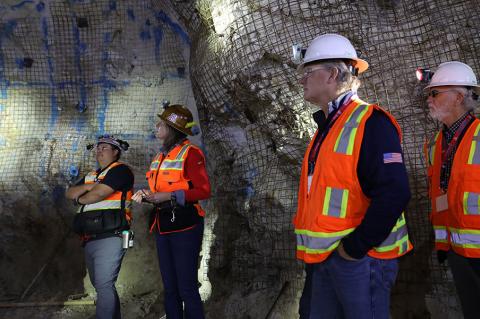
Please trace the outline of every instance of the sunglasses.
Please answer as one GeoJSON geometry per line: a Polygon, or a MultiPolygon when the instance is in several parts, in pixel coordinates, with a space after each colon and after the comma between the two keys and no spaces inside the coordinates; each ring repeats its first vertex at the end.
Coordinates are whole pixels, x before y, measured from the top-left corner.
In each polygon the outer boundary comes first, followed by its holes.
{"type": "Polygon", "coordinates": [[[430,90],[427,95],[427,97],[428,97],[432,96],[430,97],[434,98],[440,94],[443,93],[450,92],[454,92],[461,93],[455,90],[448,90],[442,91],[434,90],[430,90]]]}

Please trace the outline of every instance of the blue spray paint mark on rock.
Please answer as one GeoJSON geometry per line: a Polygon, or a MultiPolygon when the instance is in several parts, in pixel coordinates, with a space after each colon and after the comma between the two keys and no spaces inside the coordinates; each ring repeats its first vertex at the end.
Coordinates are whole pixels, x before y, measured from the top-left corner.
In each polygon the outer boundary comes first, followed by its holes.
{"type": "MultiPolygon", "coordinates": [[[[83,72],[81,64],[81,55],[85,53],[87,49],[87,44],[81,41],[79,28],[77,24],[72,24],[72,31],[74,39],[74,64],[79,78],[79,82],[75,82],[75,85],[78,87],[80,95],[79,101],[77,102],[76,107],[77,111],[81,113],[85,112],[88,106],[87,93],[83,72]]],[[[86,119],[83,117],[76,119],[74,126],[79,133],[82,129],[82,128],[86,123],[86,119]]],[[[72,17],[73,20],[77,20],[76,16],[73,12],[72,17]]]]}
{"type": "Polygon", "coordinates": [[[135,21],[135,15],[133,9],[129,8],[128,10],[127,8],[127,15],[129,19],[129,20],[134,21],[135,21]]]}
{"type": "Polygon", "coordinates": [[[248,185],[244,190],[245,196],[246,194],[247,199],[249,199],[255,195],[255,191],[253,187],[250,185],[248,185]]]}
{"type": "Polygon", "coordinates": [[[0,24],[0,38],[4,36],[4,37],[9,38],[13,34],[13,30],[15,29],[17,25],[17,21],[15,20],[10,20],[5,23],[0,24]]]}
{"type": "Polygon", "coordinates": [[[49,77],[49,83],[51,90],[51,94],[50,98],[51,102],[51,113],[49,122],[49,126],[47,136],[47,138],[50,137],[53,130],[57,121],[59,114],[57,101],[55,89],[56,87],[54,79],[54,71],[53,60],[51,55],[49,42],[48,37],[49,37],[47,17],[42,17],[41,24],[43,36],[44,48],[47,55],[47,61],[49,77]]]}
{"type": "Polygon", "coordinates": [[[174,32],[175,33],[179,35],[186,44],[190,46],[191,45],[191,41],[187,33],[183,30],[179,24],[175,22],[163,11],[160,11],[155,13],[155,15],[156,19],[168,25],[174,32]]]}
{"type": "Polygon", "coordinates": [[[109,10],[111,11],[115,11],[117,9],[117,5],[116,1],[112,0],[109,3],[109,10]]]}
{"type": "Polygon", "coordinates": [[[140,38],[144,41],[150,40],[151,38],[151,34],[149,30],[145,30],[145,29],[140,32],[140,38]]]}
{"type": "Polygon", "coordinates": [[[69,168],[69,173],[70,177],[74,178],[78,177],[79,173],[79,168],[76,166],[72,164],[69,168]]]}
{"type": "Polygon", "coordinates": [[[155,58],[157,63],[161,62],[160,61],[160,48],[163,38],[163,31],[161,27],[154,27],[154,31],[155,45],[155,58]]]}
{"type": "Polygon", "coordinates": [[[35,2],[31,0],[26,0],[24,1],[23,1],[15,5],[11,6],[11,9],[14,10],[20,9],[22,7],[27,4],[32,4],[35,2]]]}
{"type": "Polygon", "coordinates": [[[104,34],[104,41],[105,49],[102,55],[102,66],[103,66],[101,79],[100,79],[103,90],[102,95],[103,96],[101,105],[99,109],[98,108],[97,119],[99,128],[98,131],[98,135],[101,135],[105,133],[105,126],[106,112],[109,106],[109,89],[115,87],[115,83],[107,78],[108,73],[106,68],[109,57],[108,46],[112,39],[112,33],[108,32],[104,34]]]}
{"type": "Polygon", "coordinates": [[[1,135],[0,137],[0,147],[2,147],[6,146],[6,141],[1,135]]]}
{"type": "Polygon", "coordinates": [[[3,112],[5,110],[5,106],[1,104],[0,105],[0,112],[3,112]]]}
{"type": "Polygon", "coordinates": [[[81,42],[78,44],[79,54],[84,54],[86,51],[88,46],[85,42],[81,42]]]}
{"type": "Polygon", "coordinates": [[[16,58],[15,61],[16,64],[18,69],[24,69],[24,59],[22,58],[16,58]]]}
{"type": "Polygon", "coordinates": [[[42,12],[44,10],[45,6],[44,2],[40,1],[36,6],[37,13],[38,12],[42,12]]]}

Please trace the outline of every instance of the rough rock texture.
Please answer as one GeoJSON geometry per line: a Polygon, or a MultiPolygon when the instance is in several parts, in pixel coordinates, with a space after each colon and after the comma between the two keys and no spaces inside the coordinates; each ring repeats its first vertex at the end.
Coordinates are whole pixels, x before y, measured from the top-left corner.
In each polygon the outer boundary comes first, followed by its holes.
{"type": "MultiPolygon", "coordinates": [[[[73,295],[90,301],[94,294],[87,277],[79,242],[69,228],[75,208],[63,198],[64,188],[94,165],[93,157],[84,149],[98,134],[113,133],[129,141],[132,147],[123,159],[136,170],[136,187],[145,186],[144,173],[157,147],[151,133],[163,99],[198,109],[202,126],[204,146],[196,139],[206,152],[214,196],[205,204],[208,214],[199,277],[207,318],[295,318],[303,282],[302,264],[295,260],[295,240],[291,223],[296,205],[296,195],[302,156],[314,129],[309,106],[304,103],[291,53],[293,44],[307,45],[319,33],[336,32],[347,36],[372,67],[364,74],[360,95],[370,102],[377,102],[396,116],[404,131],[405,158],[410,176],[413,197],[406,214],[416,251],[403,259],[392,302],[393,318],[458,318],[459,309],[449,272],[432,257],[432,236],[427,217],[426,183],[422,158],[422,144],[437,126],[426,115],[422,87],[415,82],[414,71],[417,66],[436,67],[440,62],[457,59],[469,64],[480,75],[479,7],[472,1],[437,0],[299,1],[266,0],[126,1],[99,0],[41,1],[4,0],[0,4],[0,223],[1,301],[62,301],[73,295]]],[[[124,318],[157,318],[163,315],[161,282],[152,238],[146,234],[146,208],[135,205],[136,247],[127,253],[117,286],[122,298],[124,318]]],[[[0,318],[83,318],[94,315],[93,306],[60,308],[0,308],[0,318]]]]}

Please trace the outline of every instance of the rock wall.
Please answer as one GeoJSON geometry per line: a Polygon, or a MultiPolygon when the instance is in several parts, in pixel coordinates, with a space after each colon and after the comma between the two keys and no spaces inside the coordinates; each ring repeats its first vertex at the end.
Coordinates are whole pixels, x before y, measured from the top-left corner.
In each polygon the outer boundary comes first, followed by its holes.
{"type": "MultiPolygon", "coordinates": [[[[295,240],[291,223],[296,207],[296,195],[303,152],[316,127],[310,118],[311,108],[303,101],[302,91],[291,55],[293,43],[305,46],[319,33],[335,32],[347,36],[372,67],[362,76],[361,96],[369,102],[377,102],[395,115],[403,128],[405,156],[413,195],[407,213],[410,232],[416,248],[412,254],[403,258],[392,302],[393,318],[458,318],[459,309],[450,273],[436,261],[432,252],[432,233],[429,225],[422,143],[439,126],[427,117],[422,88],[415,80],[414,71],[417,66],[435,67],[444,61],[457,59],[469,64],[480,75],[479,9],[473,1],[436,0],[298,1],[267,0],[125,1],[106,0],[34,1],[4,0],[0,5],[0,222],[1,301],[65,300],[72,295],[91,301],[93,292],[86,276],[81,247],[69,227],[75,208],[63,198],[64,188],[94,165],[93,156],[84,149],[98,134],[111,133],[129,141],[131,148],[123,157],[136,172],[136,187],[145,186],[144,173],[157,148],[152,132],[163,99],[198,109],[203,135],[194,141],[205,149],[214,197],[204,204],[208,213],[199,275],[200,287],[208,318],[296,318],[299,298],[303,284],[303,265],[295,260],[295,240]]],[[[163,315],[162,290],[152,238],[145,232],[147,208],[135,205],[136,248],[127,253],[118,282],[125,318],[151,318],[163,315]]],[[[74,308],[0,309],[0,316],[12,318],[84,318],[93,314],[92,306],[74,308]]]]}

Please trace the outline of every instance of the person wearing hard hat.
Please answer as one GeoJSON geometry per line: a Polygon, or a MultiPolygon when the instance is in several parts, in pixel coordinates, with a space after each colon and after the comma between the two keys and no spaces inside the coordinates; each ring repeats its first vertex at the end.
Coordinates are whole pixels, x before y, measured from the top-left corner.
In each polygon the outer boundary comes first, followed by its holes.
{"type": "Polygon", "coordinates": [[[156,241],[159,263],[164,289],[164,305],[167,318],[179,318],[196,319],[204,318],[203,308],[197,285],[198,281],[197,272],[198,260],[202,242],[204,225],[203,217],[205,213],[198,201],[209,198],[211,190],[205,164],[205,158],[201,149],[191,143],[187,137],[198,133],[199,129],[194,121],[191,113],[186,107],[179,105],[166,106],[165,110],[159,116],[160,120],[156,126],[156,136],[161,145],[160,151],[154,158],[146,175],[150,189],[138,190],[132,198],[139,203],[146,202],[154,204],[150,220],[150,232],[154,232],[156,241]]]}
{"type": "Polygon", "coordinates": [[[131,200],[133,192],[134,176],[130,168],[125,164],[119,161],[122,151],[126,151],[129,147],[128,143],[109,135],[102,135],[95,144],[89,145],[88,149],[95,147],[97,160],[99,168],[89,173],[80,181],[66,191],[66,197],[74,200],[79,207],[78,212],[74,219],[73,228],[76,233],[80,235],[84,246],[86,263],[90,280],[97,293],[96,310],[96,318],[107,319],[117,319],[121,318],[119,298],[115,286],[125,252],[122,242],[122,232],[129,232],[131,220],[131,200]]]}
{"type": "Polygon", "coordinates": [[[480,193],[480,120],[475,117],[473,110],[478,101],[480,90],[475,74],[469,66],[461,62],[451,61],[439,65],[426,89],[428,93],[427,102],[430,116],[443,124],[441,129],[426,145],[425,151],[429,184],[429,194],[431,201],[431,221],[433,225],[435,237],[435,247],[441,264],[447,258],[461,303],[464,318],[480,318],[480,309],[478,305],[480,298],[480,207],[479,203],[480,193]]]}
{"type": "Polygon", "coordinates": [[[298,208],[293,221],[297,240],[297,258],[306,263],[306,279],[299,306],[300,318],[356,318],[389,318],[390,291],[395,281],[398,268],[397,259],[412,249],[409,239],[404,215],[404,211],[410,198],[408,179],[402,153],[400,127],[392,116],[380,107],[361,100],[356,93],[360,83],[357,75],[367,70],[369,63],[359,58],[349,39],[337,34],[325,34],[315,38],[307,49],[303,61],[299,67],[300,82],[303,86],[305,100],[321,107],[313,116],[318,128],[306,151],[302,166],[298,196],[298,208]]]}

